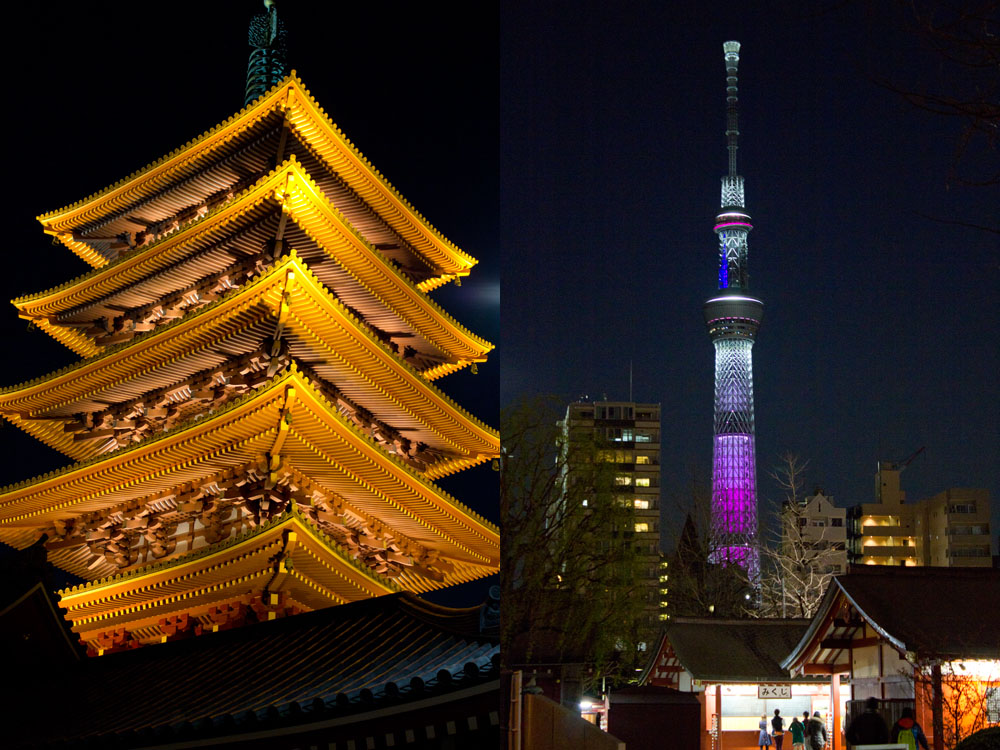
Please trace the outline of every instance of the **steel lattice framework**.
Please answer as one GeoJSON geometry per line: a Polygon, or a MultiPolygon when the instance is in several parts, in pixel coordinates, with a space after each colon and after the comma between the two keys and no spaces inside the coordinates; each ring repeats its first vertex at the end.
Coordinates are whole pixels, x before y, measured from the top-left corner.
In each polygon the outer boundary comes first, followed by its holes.
{"type": "Polygon", "coordinates": [[[729,174],[722,178],[721,209],[715,220],[715,231],[719,238],[718,294],[704,304],[705,319],[715,348],[715,406],[712,489],[712,563],[737,564],[747,571],[753,582],[759,576],[759,555],[757,545],[757,509],[752,347],[762,319],[763,303],[748,294],[748,235],[753,226],[745,209],[743,178],[737,174],[738,125],[737,78],[740,44],[732,41],[724,44],[727,79],[727,146],[729,158],[729,174]]]}

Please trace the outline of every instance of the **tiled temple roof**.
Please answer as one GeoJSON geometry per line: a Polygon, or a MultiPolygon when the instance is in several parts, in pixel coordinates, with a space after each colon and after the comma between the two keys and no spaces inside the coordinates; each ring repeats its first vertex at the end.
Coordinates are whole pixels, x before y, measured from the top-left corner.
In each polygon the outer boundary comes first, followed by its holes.
{"type": "Polygon", "coordinates": [[[94,746],[139,747],[173,741],[225,737],[231,740],[242,732],[294,727],[357,715],[391,706],[422,705],[429,700],[441,703],[483,687],[489,701],[496,702],[496,691],[487,688],[497,680],[498,637],[479,631],[480,608],[450,609],[431,604],[409,594],[398,594],[92,659],[32,676],[35,687],[45,689],[45,695],[24,695],[21,702],[30,716],[32,701],[42,701],[42,715],[58,704],[61,719],[33,727],[30,746],[94,746]]]}

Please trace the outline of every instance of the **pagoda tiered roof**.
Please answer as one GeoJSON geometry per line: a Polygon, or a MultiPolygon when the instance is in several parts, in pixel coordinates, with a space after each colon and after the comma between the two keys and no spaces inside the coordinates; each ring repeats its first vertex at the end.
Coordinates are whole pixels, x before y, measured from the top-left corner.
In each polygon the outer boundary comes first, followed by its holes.
{"type": "Polygon", "coordinates": [[[88,582],[61,592],[67,620],[92,653],[113,652],[401,592],[417,594],[489,576],[499,570],[499,529],[434,484],[434,480],[498,457],[500,435],[452,401],[433,381],[484,361],[494,346],[465,328],[428,297],[430,290],[467,274],[476,261],[442,236],[371,165],[318,107],[294,72],[241,112],[131,176],[75,204],[38,217],[46,231],[90,264],[92,270],[62,285],[13,301],[21,316],[85,358],[71,366],[0,391],[0,416],[77,462],[68,467],[0,489],[0,541],[20,549],[44,549],[49,562],[88,582]]]}
{"type": "Polygon", "coordinates": [[[499,451],[499,434],[464,411],[386,347],[320,283],[293,251],[245,286],[185,317],[63,370],[0,392],[0,410],[10,421],[57,450],[79,460],[106,450],[99,441],[76,441],[64,426],[79,412],[89,412],[132,401],[153,390],[178,387],[178,383],[197,373],[221,367],[230,358],[252,352],[277,335],[286,337],[291,358],[310,367],[317,375],[392,427],[438,451],[443,460],[428,469],[428,476],[440,476],[494,457],[499,451]]]}
{"type": "Polygon", "coordinates": [[[476,261],[445,238],[418,213],[344,135],[318,105],[293,71],[286,79],[236,115],[141,170],[79,202],[38,217],[46,230],[94,267],[104,266],[117,255],[126,232],[133,237],[159,230],[159,222],[169,222],[172,228],[197,215],[199,205],[218,199],[255,172],[263,173],[276,150],[287,149],[298,155],[325,195],[372,244],[390,251],[407,267],[425,266],[419,285],[425,291],[467,274],[476,261]]]}
{"type": "Polygon", "coordinates": [[[164,315],[183,316],[240,283],[270,260],[259,248],[277,234],[284,246],[293,247],[321,282],[346,305],[357,311],[397,352],[408,348],[414,364],[427,379],[434,379],[472,363],[483,362],[493,345],[468,331],[427,297],[389,258],[365,239],[329,201],[293,155],[282,165],[206,215],[148,245],[130,251],[91,272],[51,290],[13,300],[21,315],[84,357],[94,355],[106,348],[98,333],[108,341],[127,339],[129,332],[104,331],[94,323],[136,309],[131,324],[147,331],[172,319],[164,315]],[[176,297],[175,310],[162,300],[176,297]]]}
{"type": "MultiPolygon", "coordinates": [[[[175,498],[203,485],[217,484],[242,467],[261,465],[260,475],[281,471],[281,480],[314,489],[331,501],[319,515],[336,514],[335,522],[343,525],[342,515],[392,530],[401,538],[403,548],[418,554],[431,550],[444,561],[445,570],[437,582],[419,573],[403,572],[402,587],[423,590],[488,575],[499,563],[499,533],[497,528],[449,496],[401,460],[385,452],[345,418],[292,366],[285,374],[218,411],[130,447],[6,488],[0,494],[0,540],[22,549],[35,541],[38,529],[53,528],[72,533],[56,522],[94,515],[87,528],[111,513],[121,514],[120,522],[173,509],[154,505],[160,498],[175,498]]],[[[49,554],[53,564],[83,576],[105,564],[81,541],[49,554]]]]}

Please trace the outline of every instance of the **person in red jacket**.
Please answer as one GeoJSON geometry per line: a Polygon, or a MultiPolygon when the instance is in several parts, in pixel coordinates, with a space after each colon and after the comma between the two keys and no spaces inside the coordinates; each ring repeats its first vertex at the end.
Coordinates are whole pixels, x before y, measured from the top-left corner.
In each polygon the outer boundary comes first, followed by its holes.
{"type": "Polygon", "coordinates": [[[925,750],[929,750],[927,740],[921,727],[915,720],[913,716],[913,710],[907,707],[903,709],[901,717],[893,726],[890,735],[890,742],[895,743],[903,744],[915,749],[918,742],[925,750]]]}

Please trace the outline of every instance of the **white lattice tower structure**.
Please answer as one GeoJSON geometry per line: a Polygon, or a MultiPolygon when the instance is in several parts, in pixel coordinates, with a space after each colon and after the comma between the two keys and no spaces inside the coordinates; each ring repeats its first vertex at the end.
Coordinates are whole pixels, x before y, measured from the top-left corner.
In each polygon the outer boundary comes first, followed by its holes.
{"type": "Polygon", "coordinates": [[[712,563],[737,564],[746,570],[751,580],[756,581],[759,574],[759,554],[757,546],[757,509],[752,347],[762,319],[763,303],[748,293],[748,236],[752,226],[745,208],[743,178],[737,174],[738,124],[737,78],[740,44],[732,40],[724,44],[727,79],[727,143],[730,173],[722,177],[721,210],[715,220],[715,231],[719,238],[718,293],[704,304],[705,319],[715,348],[715,403],[712,490],[712,563]]]}

